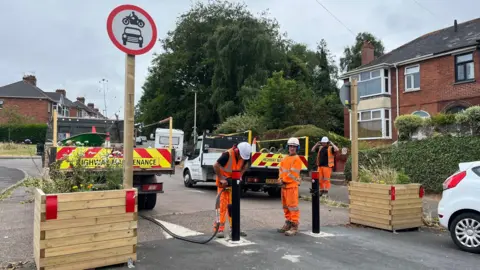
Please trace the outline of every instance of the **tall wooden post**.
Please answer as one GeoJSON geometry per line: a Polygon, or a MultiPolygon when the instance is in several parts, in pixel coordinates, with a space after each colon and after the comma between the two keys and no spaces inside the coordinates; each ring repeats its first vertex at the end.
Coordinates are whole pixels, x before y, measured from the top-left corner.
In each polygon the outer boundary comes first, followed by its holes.
{"type": "Polygon", "coordinates": [[[134,134],[134,93],[135,89],[134,85],[135,81],[135,56],[133,55],[126,54],[126,60],[125,89],[124,112],[124,141],[123,146],[124,169],[123,184],[125,189],[133,188],[133,168],[134,134]]]}
{"type": "Polygon", "coordinates": [[[57,142],[58,138],[57,139],[58,133],[58,114],[56,109],[54,109],[53,112],[53,146],[55,147],[57,146],[57,142]]]}
{"type": "Polygon", "coordinates": [[[350,95],[351,99],[351,129],[352,157],[352,181],[358,181],[359,166],[358,157],[358,100],[358,95],[357,80],[353,79],[351,86],[351,91],[350,95]]]}

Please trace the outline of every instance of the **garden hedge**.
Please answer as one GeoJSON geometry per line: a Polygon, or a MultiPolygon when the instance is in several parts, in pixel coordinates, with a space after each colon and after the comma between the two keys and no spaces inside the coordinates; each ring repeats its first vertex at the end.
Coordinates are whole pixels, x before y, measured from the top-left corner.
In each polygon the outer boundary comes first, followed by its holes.
{"type": "Polygon", "coordinates": [[[47,128],[48,128],[46,124],[0,124],[0,141],[3,142],[13,141],[14,142],[23,142],[27,139],[31,140],[33,144],[40,143],[45,143],[47,128]]]}
{"type": "MultiPolygon", "coordinates": [[[[399,143],[398,145],[384,148],[365,150],[359,152],[359,165],[368,166],[372,164],[378,164],[382,162],[398,170],[403,170],[410,178],[413,183],[422,183],[428,192],[442,192],[442,184],[447,178],[458,170],[458,163],[476,161],[480,159],[480,137],[476,136],[464,136],[460,137],[444,136],[435,137],[416,141],[399,143]]],[[[351,180],[351,156],[347,162],[344,173],[347,180],[351,180]]]]}

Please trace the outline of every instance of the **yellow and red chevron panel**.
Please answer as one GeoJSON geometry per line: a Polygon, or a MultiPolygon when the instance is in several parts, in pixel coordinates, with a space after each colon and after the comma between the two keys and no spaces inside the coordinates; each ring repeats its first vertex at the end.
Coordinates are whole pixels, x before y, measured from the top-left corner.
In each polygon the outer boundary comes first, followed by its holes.
{"type": "MultiPolygon", "coordinates": [[[[123,166],[123,154],[120,152],[110,148],[94,147],[57,147],[56,160],[63,160],[60,165],[60,169],[68,169],[72,168],[72,163],[74,164],[79,161],[82,167],[87,168],[101,168],[106,166],[108,161],[109,166],[123,166]]],[[[172,168],[172,155],[170,149],[142,148],[133,148],[133,165],[134,169],[167,169],[172,168]]]]}
{"type": "MultiPolygon", "coordinates": [[[[251,167],[270,167],[268,168],[274,167],[278,168],[279,165],[281,161],[284,157],[284,155],[280,154],[276,154],[266,153],[254,152],[256,153],[252,153],[251,163],[251,167]]],[[[299,156],[302,161],[303,165],[302,166],[302,170],[308,170],[308,163],[305,157],[306,156],[299,156]]]]}

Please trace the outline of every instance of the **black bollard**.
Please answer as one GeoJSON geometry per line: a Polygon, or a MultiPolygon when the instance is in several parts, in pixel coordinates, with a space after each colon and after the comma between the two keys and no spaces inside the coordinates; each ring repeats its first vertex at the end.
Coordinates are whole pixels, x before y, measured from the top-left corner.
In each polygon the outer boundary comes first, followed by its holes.
{"type": "Polygon", "coordinates": [[[232,241],[239,241],[240,239],[240,181],[241,175],[239,171],[233,171],[232,174],[232,207],[231,211],[232,229],[232,241]]]}
{"type": "Polygon", "coordinates": [[[312,186],[311,190],[312,198],[312,233],[316,234],[320,233],[320,205],[319,184],[319,173],[315,171],[311,173],[312,181],[312,186]]]}

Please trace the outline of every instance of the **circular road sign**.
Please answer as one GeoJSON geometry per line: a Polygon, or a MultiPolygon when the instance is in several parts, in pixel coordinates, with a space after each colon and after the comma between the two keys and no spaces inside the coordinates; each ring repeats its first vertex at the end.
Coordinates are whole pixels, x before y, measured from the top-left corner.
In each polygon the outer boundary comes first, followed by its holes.
{"type": "Polygon", "coordinates": [[[140,55],[145,53],[152,49],[157,39],[157,29],[154,21],[148,13],[140,7],[132,5],[122,5],[115,8],[109,15],[107,21],[107,31],[110,38],[116,47],[127,54],[134,55],[140,55]]]}

